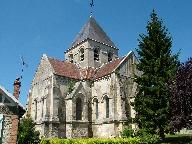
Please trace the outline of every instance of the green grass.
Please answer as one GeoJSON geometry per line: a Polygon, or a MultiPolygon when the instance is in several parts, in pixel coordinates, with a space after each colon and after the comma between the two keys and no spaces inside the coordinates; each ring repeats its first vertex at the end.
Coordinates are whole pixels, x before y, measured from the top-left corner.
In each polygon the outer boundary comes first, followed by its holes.
{"type": "Polygon", "coordinates": [[[176,134],[174,135],[166,135],[165,140],[163,140],[162,144],[192,144],[192,134],[176,134]]]}

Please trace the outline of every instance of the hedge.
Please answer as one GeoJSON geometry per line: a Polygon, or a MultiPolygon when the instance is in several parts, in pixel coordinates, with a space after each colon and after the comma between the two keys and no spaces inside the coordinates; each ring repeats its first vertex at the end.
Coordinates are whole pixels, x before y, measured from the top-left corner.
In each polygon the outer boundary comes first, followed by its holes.
{"type": "Polygon", "coordinates": [[[77,139],[65,139],[53,138],[51,139],[43,139],[40,144],[140,144],[141,142],[142,141],[138,138],[113,138],[109,139],[101,138],[89,138],[85,139],[87,138],[77,139]]]}

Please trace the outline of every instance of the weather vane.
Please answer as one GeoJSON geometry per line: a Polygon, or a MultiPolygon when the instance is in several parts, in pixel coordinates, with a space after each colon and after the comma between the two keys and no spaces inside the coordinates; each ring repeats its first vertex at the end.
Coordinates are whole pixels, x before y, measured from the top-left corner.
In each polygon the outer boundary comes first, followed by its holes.
{"type": "Polygon", "coordinates": [[[24,60],[23,56],[20,56],[22,66],[20,78],[21,80],[23,77],[24,68],[27,68],[28,66],[28,65],[24,60]]]}
{"type": "Polygon", "coordinates": [[[91,0],[90,4],[91,10],[91,17],[93,13],[94,1],[95,0],[91,0]]]}

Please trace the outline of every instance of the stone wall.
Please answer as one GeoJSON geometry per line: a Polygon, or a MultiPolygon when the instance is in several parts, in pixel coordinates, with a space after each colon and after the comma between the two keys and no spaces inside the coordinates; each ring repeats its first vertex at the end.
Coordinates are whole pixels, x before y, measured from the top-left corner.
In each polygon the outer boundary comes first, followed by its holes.
{"type": "MultiPolygon", "coordinates": [[[[9,144],[16,144],[17,138],[18,124],[19,120],[18,115],[16,115],[14,111],[11,111],[9,107],[4,105],[1,105],[0,108],[0,113],[3,114],[4,119],[2,128],[3,130],[2,136],[3,135],[2,139],[2,143],[9,144]]],[[[17,109],[16,106],[15,108],[11,108],[13,109],[17,109]]]]}
{"type": "Polygon", "coordinates": [[[73,59],[74,63],[78,63],[81,67],[94,67],[96,68],[100,66],[104,63],[107,63],[108,61],[108,54],[110,51],[113,55],[112,58],[113,60],[117,58],[118,56],[118,49],[113,48],[104,44],[99,43],[92,40],[88,40],[83,43],[79,45],[78,45],[66,53],[65,56],[66,60],[69,60],[69,55],[72,54],[73,54],[73,59]],[[99,61],[94,60],[94,50],[95,48],[99,49],[99,61]],[[82,61],[80,61],[80,49],[83,48],[84,50],[84,60],[82,61]]]}
{"type": "Polygon", "coordinates": [[[49,124],[48,126],[43,123],[45,122],[49,122],[51,118],[52,120],[53,114],[53,70],[46,55],[43,55],[43,56],[35,74],[34,79],[33,79],[30,91],[28,105],[28,113],[36,124],[36,131],[37,129],[42,137],[45,133],[45,135],[49,135],[49,124]]]}

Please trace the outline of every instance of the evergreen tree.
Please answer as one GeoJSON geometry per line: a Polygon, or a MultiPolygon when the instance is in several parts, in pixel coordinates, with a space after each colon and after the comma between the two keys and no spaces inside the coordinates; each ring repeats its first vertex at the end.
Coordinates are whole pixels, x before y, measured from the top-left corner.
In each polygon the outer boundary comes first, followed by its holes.
{"type": "Polygon", "coordinates": [[[37,131],[35,131],[35,124],[31,118],[28,117],[26,118],[21,119],[20,124],[19,122],[18,133],[18,144],[39,144],[40,142],[39,136],[39,132],[37,131]]]}
{"type": "Polygon", "coordinates": [[[189,59],[189,60],[182,64],[180,66],[176,75],[176,77],[174,85],[172,87],[171,108],[171,127],[174,132],[181,130],[183,128],[187,128],[191,129],[192,127],[192,58],[189,59]]]}
{"type": "Polygon", "coordinates": [[[137,50],[139,58],[139,62],[137,66],[138,70],[141,71],[141,76],[136,76],[136,81],[138,84],[138,91],[137,95],[135,99],[134,106],[137,113],[136,116],[136,121],[139,127],[146,130],[152,134],[157,134],[164,138],[164,133],[169,121],[170,95],[171,95],[169,86],[172,78],[176,72],[178,66],[177,55],[172,55],[171,49],[172,45],[172,41],[167,29],[163,24],[163,21],[159,19],[157,15],[153,9],[151,14],[151,18],[147,26],[147,34],[140,34],[138,49],[137,50]]]}

